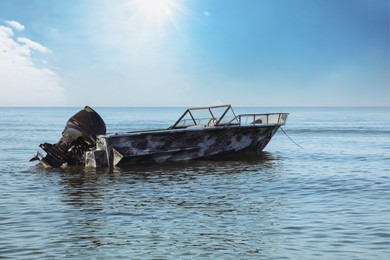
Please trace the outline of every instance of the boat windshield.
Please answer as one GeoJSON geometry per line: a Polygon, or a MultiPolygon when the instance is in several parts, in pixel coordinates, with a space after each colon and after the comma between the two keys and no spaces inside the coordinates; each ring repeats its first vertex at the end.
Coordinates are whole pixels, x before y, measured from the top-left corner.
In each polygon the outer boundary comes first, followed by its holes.
{"type": "Polygon", "coordinates": [[[234,112],[231,105],[222,105],[220,106],[201,107],[193,108],[188,108],[175,124],[171,127],[172,129],[192,127],[204,127],[221,126],[226,125],[239,124],[239,121],[234,112]]]}

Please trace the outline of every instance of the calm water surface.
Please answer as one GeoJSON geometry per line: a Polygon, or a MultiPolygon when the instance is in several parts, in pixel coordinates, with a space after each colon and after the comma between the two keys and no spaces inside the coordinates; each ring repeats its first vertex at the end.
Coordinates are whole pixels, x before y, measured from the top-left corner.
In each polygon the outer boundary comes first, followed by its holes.
{"type": "MultiPolygon", "coordinates": [[[[288,124],[283,128],[304,150],[296,146],[280,130],[260,156],[227,161],[200,161],[139,167],[107,169],[87,169],[80,167],[46,170],[28,162],[41,142],[57,142],[68,118],[82,108],[0,108],[0,259],[191,259],[390,259],[390,108],[237,108],[236,113],[290,112],[288,124]]],[[[110,132],[157,128],[165,128],[173,124],[184,110],[179,108],[95,108],[105,121],[110,132]]]]}

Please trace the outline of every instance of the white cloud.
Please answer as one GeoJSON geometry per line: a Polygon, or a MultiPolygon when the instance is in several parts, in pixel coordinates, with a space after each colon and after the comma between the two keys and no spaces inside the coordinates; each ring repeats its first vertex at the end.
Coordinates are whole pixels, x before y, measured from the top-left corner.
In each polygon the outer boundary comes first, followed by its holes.
{"type": "Polygon", "coordinates": [[[31,50],[39,51],[43,53],[48,52],[48,49],[42,45],[26,38],[19,39],[15,42],[13,32],[11,28],[0,25],[0,89],[1,93],[0,98],[0,106],[58,106],[65,105],[65,92],[60,83],[59,77],[54,72],[47,68],[39,68],[34,64],[31,50]]]}
{"type": "Polygon", "coordinates": [[[0,36],[9,37],[7,36],[12,36],[14,34],[11,28],[3,26],[0,25],[0,36]]]}
{"type": "Polygon", "coordinates": [[[37,42],[31,40],[27,38],[21,37],[20,37],[16,39],[18,42],[23,43],[29,47],[31,49],[37,51],[41,53],[44,53],[49,52],[49,49],[37,42]]]}
{"type": "Polygon", "coordinates": [[[24,25],[23,25],[16,21],[13,21],[7,20],[6,23],[13,28],[19,31],[23,31],[25,29],[24,25]]]}
{"type": "Polygon", "coordinates": [[[205,11],[204,10],[203,15],[207,17],[211,15],[211,13],[207,11],[205,11]]]}

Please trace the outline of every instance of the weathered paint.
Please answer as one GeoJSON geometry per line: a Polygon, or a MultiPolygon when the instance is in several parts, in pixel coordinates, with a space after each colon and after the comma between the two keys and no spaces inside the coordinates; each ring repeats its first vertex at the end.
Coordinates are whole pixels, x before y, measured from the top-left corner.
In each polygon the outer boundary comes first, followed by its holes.
{"type": "Polygon", "coordinates": [[[180,161],[205,158],[239,152],[257,152],[263,150],[277,130],[280,126],[278,123],[273,125],[233,126],[226,126],[202,128],[170,129],[166,130],[106,135],[99,136],[97,141],[100,145],[96,151],[87,152],[87,156],[86,165],[91,167],[110,166],[119,166],[143,163],[154,163],[172,161],[180,161]],[[87,160],[93,156],[94,160],[87,160]],[[107,156],[107,162],[103,157],[107,156]],[[106,152],[103,156],[102,151],[106,152]]]}
{"type": "Polygon", "coordinates": [[[43,143],[31,160],[40,160],[41,164],[48,167],[63,167],[69,165],[85,165],[91,167],[108,167],[128,165],[142,163],[151,163],[209,158],[220,156],[234,155],[238,153],[256,153],[264,149],[280,126],[286,124],[288,113],[252,114],[243,114],[236,116],[230,104],[219,106],[192,108],[187,109],[181,117],[168,129],[109,134],[105,134],[106,128],[104,121],[93,109],[87,106],[69,119],[63,132],[60,141],[56,144],[43,143]]]}

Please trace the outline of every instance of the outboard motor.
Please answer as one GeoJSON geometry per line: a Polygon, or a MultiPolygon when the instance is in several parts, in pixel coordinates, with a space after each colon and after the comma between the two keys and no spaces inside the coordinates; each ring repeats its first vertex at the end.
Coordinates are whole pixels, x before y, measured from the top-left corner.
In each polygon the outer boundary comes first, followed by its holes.
{"type": "Polygon", "coordinates": [[[85,152],[96,145],[96,135],[106,134],[106,126],[103,120],[93,109],[87,106],[85,108],[77,113],[69,119],[67,123],[60,139],[57,144],[52,144],[46,143],[40,144],[40,148],[31,160],[39,160],[46,166],[59,167],[65,163],[69,165],[77,165],[84,164],[85,158],[85,152]]]}

